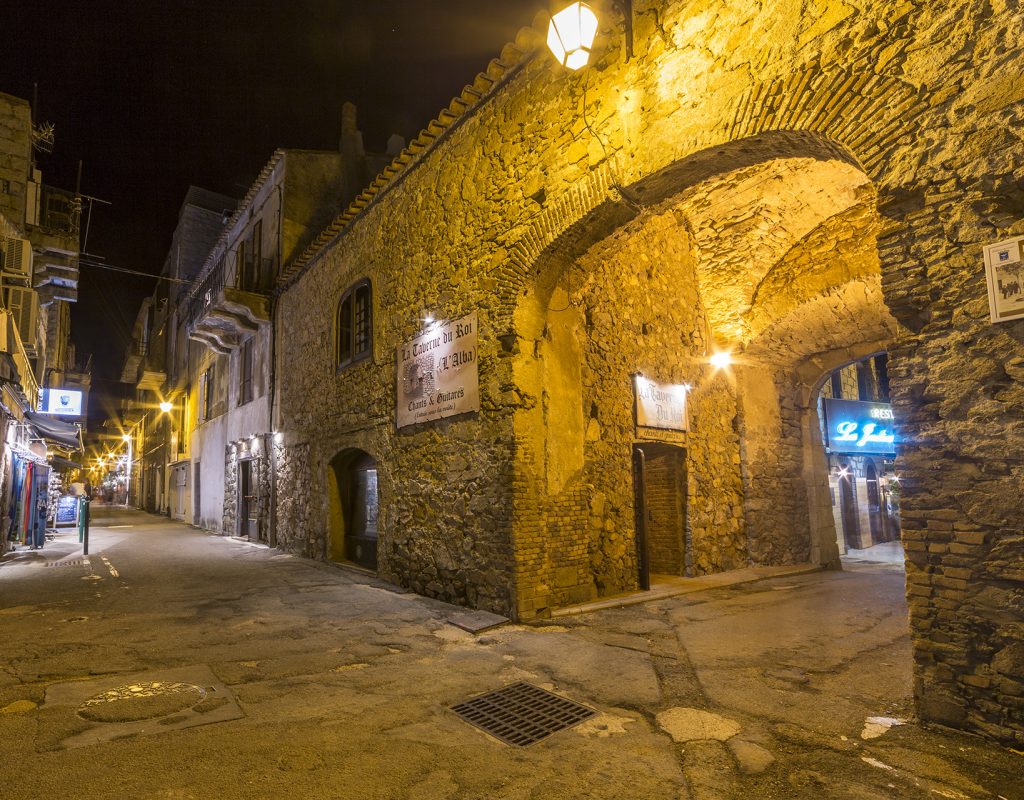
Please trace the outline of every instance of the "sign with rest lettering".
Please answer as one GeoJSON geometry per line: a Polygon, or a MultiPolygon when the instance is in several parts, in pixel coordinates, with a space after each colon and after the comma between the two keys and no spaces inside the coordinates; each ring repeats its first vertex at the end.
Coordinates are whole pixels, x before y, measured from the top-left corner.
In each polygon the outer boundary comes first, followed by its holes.
{"type": "Polygon", "coordinates": [[[830,453],[851,454],[867,454],[894,456],[896,448],[893,410],[891,404],[828,398],[823,401],[825,417],[826,447],[830,453]]]}

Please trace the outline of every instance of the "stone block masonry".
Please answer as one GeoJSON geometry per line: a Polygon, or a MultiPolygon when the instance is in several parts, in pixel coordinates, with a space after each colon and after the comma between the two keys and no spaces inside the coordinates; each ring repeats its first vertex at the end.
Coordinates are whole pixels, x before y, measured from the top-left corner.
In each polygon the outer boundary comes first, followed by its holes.
{"type": "Polygon", "coordinates": [[[380,475],[379,573],[423,593],[527,619],[556,606],[637,587],[632,482],[632,374],[692,385],[684,536],[695,575],[753,564],[838,560],[812,396],[826,372],[875,352],[888,351],[892,395],[903,446],[899,461],[919,710],[922,716],[1020,745],[1024,740],[1021,608],[1024,514],[1019,498],[1024,472],[1024,323],[989,324],[981,257],[982,245],[1024,232],[1022,90],[1021,9],[1002,3],[975,14],[942,4],[640,0],[635,5],[636,53],[626,62],[619,33],[605,24],[594,65],[575,74],[563,71],[544,53],[540,30],[526,29],[297,260],[279,304],[280,414],[284,436],[279,460],[278,540],[294,551],[326,559],[332,537],[344,536],[344,516],[331,512],[331,464],[338,455],[358,449],[375,457],[380,475]],[[481,411],[399,431],[395,426],[395,348],[418,333],[424,316],[451,319],[478,313],[481,411]],[[340,296],[364,277],[373,284],[373,357],[339,371],[332,349],[340,296]],[[716,372],[706,361],[718,349],[733,353],[734,367],[716,372]]]}

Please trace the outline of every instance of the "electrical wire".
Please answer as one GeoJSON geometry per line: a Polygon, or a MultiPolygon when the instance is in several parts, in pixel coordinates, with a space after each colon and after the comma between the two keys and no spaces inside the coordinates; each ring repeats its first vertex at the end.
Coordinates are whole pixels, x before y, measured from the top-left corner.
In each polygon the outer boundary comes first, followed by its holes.
{"type": "Polygon", "coordinates": [[[196,282],[192,280],[183,279],[150,273],[117,266],[104,261],[100,261],[94,258],[80,256],[78,262],[80,266],[86,266],[92,268],[96,268],[158,280],[169,281],[167,282],[189,285],[194,285],[196,282]]]}

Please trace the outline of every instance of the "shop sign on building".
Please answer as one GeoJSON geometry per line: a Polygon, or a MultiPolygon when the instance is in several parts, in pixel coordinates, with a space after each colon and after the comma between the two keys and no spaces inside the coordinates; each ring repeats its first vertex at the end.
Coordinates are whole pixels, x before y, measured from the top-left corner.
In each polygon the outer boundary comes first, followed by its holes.
{"type": "Polygon", "coordinates": [[[895,450],[894,416],[891,404],[827,398],[823,400],[825,421],[826,445],[830,453],[845,454],[894,456],[895,450]]]}
{"type": "Polygon", "coordinates": [[[984,256],[991,322],[1011,321],[1024,317],[1024,258],[1022,258],[1022,247],[1024,236],[984,247],[984,256]]]}
{"type": "Polygon", "coordinates": [[[478,379],[477,343],[477,315],[474,313],[457,320],[431,324],[423,334],[397,348],[396,361],[398,366],[397,387],[397,428],[469,412],[480,411],[478,379]]]}
{"type": "Polygon", "coordinates": [[[74,416],[82,416],[82,392],[77,390],[49,388],[41,390],[42,400],[40,411],[47,414],[74,416]]]}
{"type": "Polygon", "coordinates": [[[683,384],[667,384],[659,383],[641,375],[634,375],[635,411],[638,438],[681,439],[688,428],[687,397],[689,387],[683,384]]]}

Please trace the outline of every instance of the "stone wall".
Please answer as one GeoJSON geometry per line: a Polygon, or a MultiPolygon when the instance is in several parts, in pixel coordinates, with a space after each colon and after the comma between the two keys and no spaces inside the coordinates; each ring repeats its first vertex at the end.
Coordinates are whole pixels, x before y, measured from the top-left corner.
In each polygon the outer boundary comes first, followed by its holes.
{"type": "MultiPolygon", "coordinates": [[[[377,458],[381,472],[381,574],[432,595],[526,617],[573,599],[630,588],[636,579],[630,483],[630,372],[694,384],[688,442],[689,518],[695,572],[728,569],[757,559],[801,559],[806,550],[825,564],[826,475],[817,475],[809,388],[830,369],[889,346],[893,398],[906,447],[900,461],[920,713],[1017,743],[1023,739],[1020,603],[1024,521],[1018,497],[1024,470],[1022,323],[993,326],[988,322],[980,246],[1023,231],[1021,49],[1013,48],[1023,19],[1017,4],[817,3],[641,0],[635,3],[636,54],[625,62],[619,33],[605,23],[595,65],[578,73],[563,72],[540,50],[541,31],[525,31],[320,238],[281,300],[281,418],[288,427],[283,468],[305,504],[281,497],[281,528],[291,548],[325,558],[328,512],[324,482],[334,454],[358,445],[377,458]],[[481,412],[401,432],[394,429],[394,348],[415,335],[425,314],[454,319],[473,310],[480,315],[481,412]],[[884,223],[850,221],[852,239],[877,243],[877,257],[851,278],[841,252],[820,269],[779,270],[789,252],[865,200],[867,190],[884,223]],[[346,288],[367,275],[375,284],[375,358],[338,373],[330,351],[336,302],[346,288]],[[774,431],[785,465],[744,463],[752,421],[741,372],[714,375],[703,361],[717,347],[734,349],[777,390],[759,429],[774,431]],[[746,493],[784,465],[801,475],[807,504],[774,542],[761,541],[773,523],[746,493]],[[649,235],[671,211],[671,234],[649,235]]],[[[799,499],[800,480],[792,479],[785,492],[799,499]]]]}
{"type": "Polygon", "coordinates": [[[0,213],[7,217],[18,229],[23,229],[26,220],[27,180],[30,174],[32,145],[31,140],[32,129],[30,104],[24,100],[0,92],[0,213]]]}

